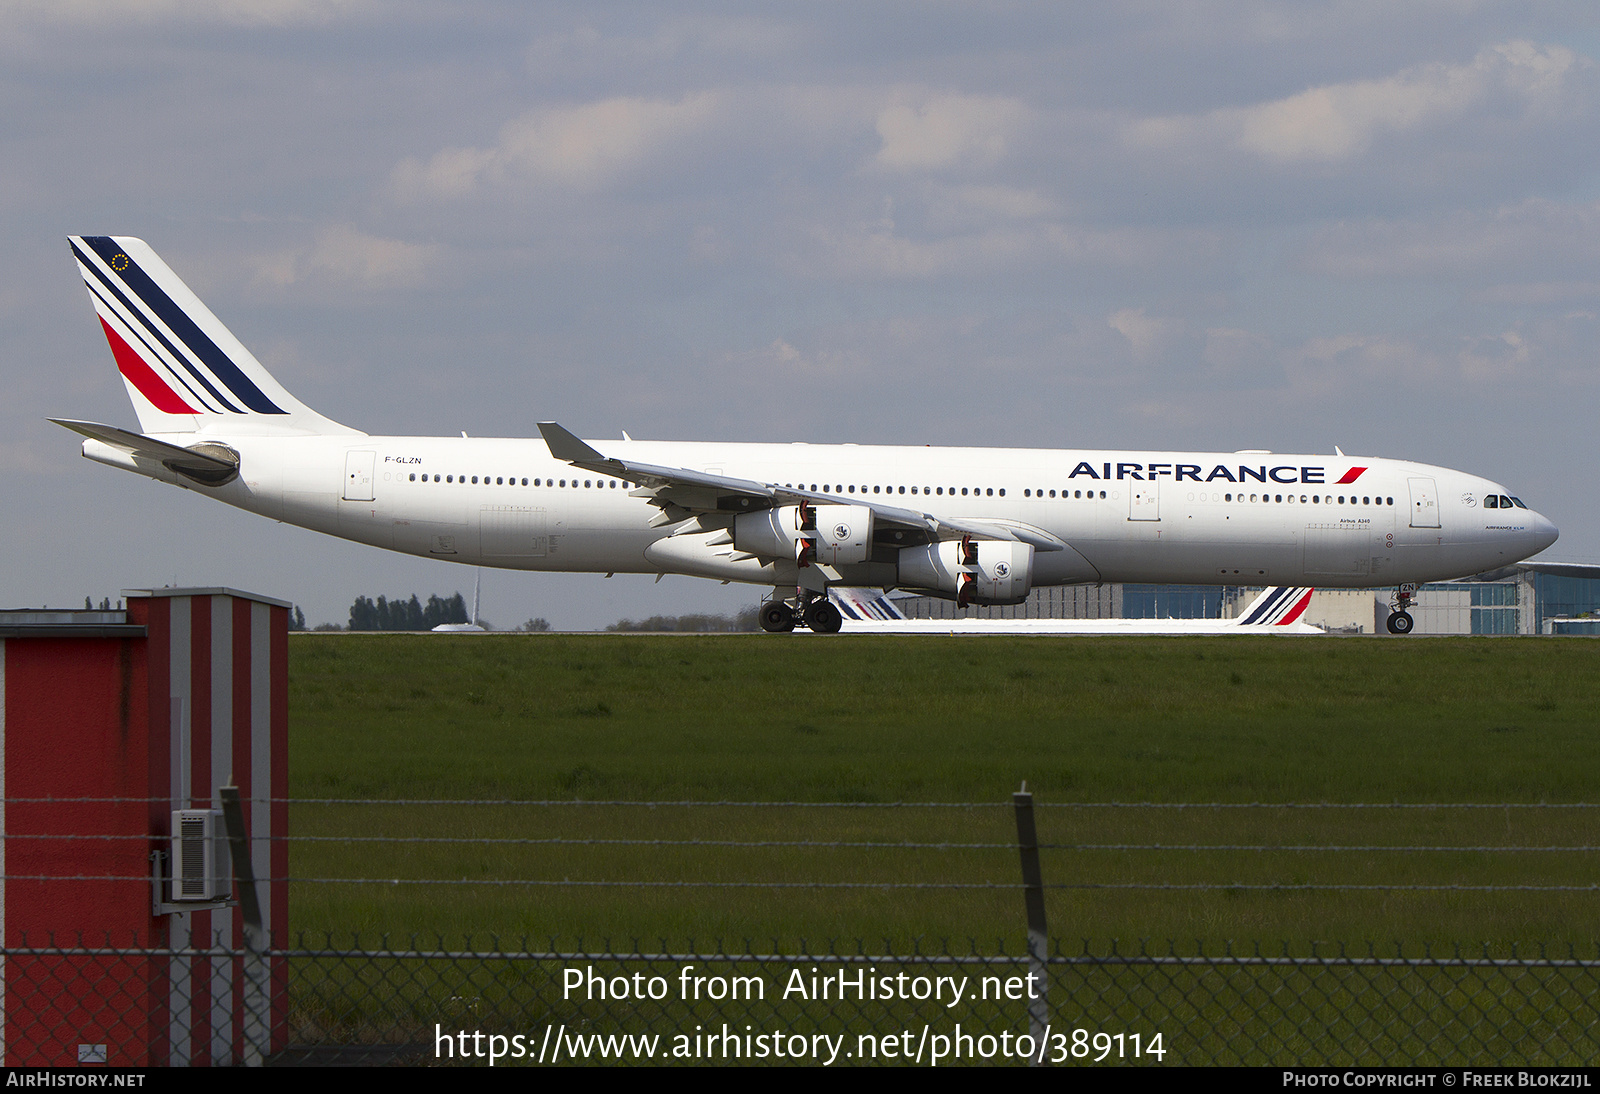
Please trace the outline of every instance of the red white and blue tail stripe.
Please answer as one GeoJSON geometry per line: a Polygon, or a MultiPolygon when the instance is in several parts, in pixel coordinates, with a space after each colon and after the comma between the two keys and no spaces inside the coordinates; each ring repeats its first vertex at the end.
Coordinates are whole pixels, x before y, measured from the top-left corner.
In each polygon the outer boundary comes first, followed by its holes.
{"type": "Polygon", "coordinates": [[[222,429],[248,433],[353,433],[304,406],[285,390],[143,240],[131,237],[73,236],[68,239],[115,360],[146,435],[222,429]]]}
{"type": "Polygon", "coordinates": [[[881,588],[831,586],[828,591],[830,599],[846,620],[871,621],[902,620],[906,617],[881,588]]]}
{"type": "Polygon", "coordinates": [[[1265,590],[1237,621],[1239,626],[1288,626],[1296,622],[1304,613],[1309,605],[1314,592],[1314,588],[1272,587],[1265,590]]]}

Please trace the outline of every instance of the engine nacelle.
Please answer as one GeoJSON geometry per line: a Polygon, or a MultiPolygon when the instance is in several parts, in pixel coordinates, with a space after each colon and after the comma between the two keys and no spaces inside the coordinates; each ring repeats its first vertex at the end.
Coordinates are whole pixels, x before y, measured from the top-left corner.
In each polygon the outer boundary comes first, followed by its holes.
{"type": "Polygon", "coordinates": [[[916,547],[903,548],[899,551],[897,584],[906,588],[924,589],[955,599],[960,606],[971,604],[1014,604],[1024,600],[1031,589],[1034,547],[1030,544],[1011,541],[943,541],[916,547]]]}
{"type": "Polygon", "coordinates": [[[793,558],[796,553],[796,543],[803,535],[800,529],[798,506],[780,506],[754,512],[738,514],[734,520],[734,543],[738,550],[768,558],[793,558]]]}
{"type": "Polygon", "coordinates": [[[804,504],[783,506],[735,516],[734,545],[740,550],[766,558],[796,558],[803,567],[812,563],[848,565],[866,562],[870,558],[873,524],[871,508],[865,506],[804,504]]]}
{"type": "Polygon", "coordinates": [[[822,504],[810,508],[814,514],[814,531],[808,534],[816,539],[816,557],[819,562],[832,566],[857,564],[869,561],[874,526],[872,509],[865,506],[822,504]]]}

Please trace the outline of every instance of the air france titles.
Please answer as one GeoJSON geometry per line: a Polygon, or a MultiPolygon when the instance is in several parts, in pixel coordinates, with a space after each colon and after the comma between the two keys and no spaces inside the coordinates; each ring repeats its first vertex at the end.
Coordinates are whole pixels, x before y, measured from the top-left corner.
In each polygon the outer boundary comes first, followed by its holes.
{"type": "MultiPolygon", "coordinates": [[[[1251,481],[1285,484],[1326,484],[1326,468],[1321,466],[1271,465],[1215,465],[1208,471],[1202,464],[1152,462],[1103,462],[1098,468],[1086,461],[1080,461],[1068,476],[1069,479],[1083,477],[1096,480],[1127,480],[1151,481],[1167,477],[1179,482],[1186,481],[1209,483],[1220,480],[1235,483],[1251,481]]],[[[1353,481],[1353,476],[1348,474],[1340,482],[1353,481]]]]}

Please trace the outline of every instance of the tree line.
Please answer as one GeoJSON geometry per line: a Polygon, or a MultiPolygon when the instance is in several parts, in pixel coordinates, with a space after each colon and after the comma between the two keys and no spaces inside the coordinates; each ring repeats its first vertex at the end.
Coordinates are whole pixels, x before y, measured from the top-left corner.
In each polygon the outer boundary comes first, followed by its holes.
{"type": "Polygon", "coordinates": [[[447,599],[432,594],[424,605],[414,593],[407,599],[388,599],[381,595],[374,599],[358,595],[350,609],[348,631],[425,631],[442,624],[460,624],[470,622],[468,610],[461,593],[457,592],[447,599]]]}
{"type": "MultiPolygon", "coordinates": [[[[441,624],[460,624],[472,621],[463,594],[457,592],[449,597],[430,595],[425,604],[415,593],[408,598],[395,598],[358,596],[350,607],[348,626],[325,622],[311,629],[322,631],[384,632],[427,631],[441,624]]],[[[607,632],[684,632],[707,633],[752,632],[759,630],[758,606],[750,606],[733,615],[717,614],[654,615],[640,620],[625,618],[604,627],[607,632]]],[[[549,632],[551,624],[542,617],[530,619],[515,629],[524,632],[549,632]]],[[[288,625],[291,632],[308,630],[304,613],[295,605],[288,625]]],[[[480,618],[477,622],[487,629],[494,629],[480,618]]]]}
{"type": "Polygon", "coordinates": [[[721,614],[690,614],[679,616],[658,615],[637,621],[625,618],[604,628],[609,632],[685,632],[708,633],[752,632],[759,630],[758,607],[753,606],[742,610],[733,616],[721,614]]]}

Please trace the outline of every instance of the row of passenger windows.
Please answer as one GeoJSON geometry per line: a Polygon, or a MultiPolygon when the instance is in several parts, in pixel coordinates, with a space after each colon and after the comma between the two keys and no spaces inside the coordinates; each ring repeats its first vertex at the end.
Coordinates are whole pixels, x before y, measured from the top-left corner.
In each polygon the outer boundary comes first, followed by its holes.
{"type": "MultiPolygon", "coordinates": [[[[1294,503],[1329,504],[1395,505],[1393,497],[1313,495],[1266,495],[1225,493],[1220,498],[1226,502],[1294,503]]],[[[532,478],[531,485],[535,487],[616,489],[620,486],[631,487],[630,482],[608,479],[550,479],[532,478]]],[[[420,481],[451,484],[518,485],[520,480],[514,476],[479,476],[423,474],[420,481]]],[[[809,491],[825,493],[868,494],[868,485],[824,484],[810,484],[809,491]]],[[[910,486],[910,495],[958,496],[957,487],[910,486]]],[[[1487,495],[1483,501],[1486,508],[1526,507],[1517,499],[1501,495],[1487,495]]],[[[1060,499],[1106,499],[1107,491],[1059,490],[1060,499]]],[[[1006,496],[1006,489],[961,487],[959,496],[1006,496]]],[[[870,494],[907,494],[907,486],[870,486],[870,494]]],[[[1025,489],[1024,497],[1046,498],[1046,490],[1025,489]]],[[[1058,490],[1050,489],[1047,497],[1058,498],[1058,490]]],[[[521,477],[519,485],[530,486],[528,477],[521,477]]],[[[410,473],[410,481],[418,482],[418,474],[410,473]]],[[[802,482],[797,489],[809,489],[802,482]]],[[[786,487],[797,488],[789,482],[786,487]]]]}
{"type": "MultiPolygon", "coordinates": [[[[600,480],[554,479],[533,478],[531,484],[536,487],[583,488],[615,489],[620,486],[631,487],[631,482],[605,479],[600,480]]],[[[419,479],[423,482],[468,484],[469,478],[465,475],[455,475],[423,474],[419,479]]],[[[493,476],[483,475],[480,481],[485,485],[518,485],[517,477],[493,476]]],[[[470,476],[470,484],[479,484],[481,476],[470,476]]],[[[526,476],[520,479],[520,485],[529,487],[530,481],[526,476]]],[[[411,473],[409,479],[413,482],[419,481],[417,473],[411,473]]]]}
{"type": "MultiPolygon", "coordinates": [[[[1212,500],[1222,500],[1227,502],[1290,503],[1330,504],[1395,505],[1393,497],[1313,495],[1284,495],[1229,493],[1212,496],[1212,500]]],[[[1106,499],[1107,491],[1061,489],[1059,499],[1106,499]]],[[[857,493],[856,485],[832,484],[810,484],[809,491],[825,493],[857,493]]],[[[923,486],[919,493],[924,495],[957,496],[958,488],[931,487],[923,486]]],[[[1024,489],[1024,497],[1057,499],[1058,490],[1024,489]]],[[[1005,488],[970,488],[970,496],[1006,496],[1005,488]]],[[[908,488],[904,486],[872,486],[870,493],[907,494],[908,488]]],[[[959,496],[969,496],[969,488],[959,488],[959,496]]],[[[913,495],[919,494],[918,486],[911,486],[908,492],[913,495]]],[[[858,492],[866,495],[870,488],[861,485],[858,492]]],[[[797,489],[809,489],[802,482],[797,489]]],[[[796,488],[796,484],[787,483],[785,487],[796,488]]],[[[1492,507],[1491,498],[1484,503],[1492,507]]]]}
{"type": "MultiPolygon", "coordinates": [[[[1310,495],[1290,495],[1248,494],[1211,494],[1211,501],[1237,502],[1288,503],[1333,504],[1394,505],[1393,497],[1354,496],[1310,495]]],[[[1083,497],[1085,492],[1061,490],[1060,498],[1083,497]]],[[[1035,491],[1025,490],[1024,496],[1046,497],[1046,490],[1035,491]]],[[[1057,498],[1057,491],[1049,490],[1048,498],[1057,498]]],[[[1207,496],[1202,492],[1198,500],[1205,501],[1207,496]]],[[[1094,491],[1088,491],[1088,497],[1094,498],[1094,491]]],[[[1190,493],[1187,498],[1194,501],[1195,495],[1190,493]]],[[[1107,495],[1101,490],[1099,497],[1103,498],[1107,495]]]]}
{"type": "MultiPolygon", "coordinates": [[[[898,486],[862,485],[858,488],[855,484],[819,484],[785,483],[786,488],[805,490],[813,492],[840,494],[908,494],[908,486],[898,486]]],[[[910,486],[909,491],[910,495],[967,496],[1006,496],[1005,488],[971,488],[915,486],[910,486]]]]}
{"type": "MultiPolygon", "coordinates": [[[[1354,505],[1365,505],[1392,506],[1396,503],[1393,497],[1372,496],[1316,495],[1287,495],[1249,494],[1251,495],[1227,493],[1220,495],[1220,500],[1227,502],[1295,503],[1354,505]]],[[[1210,500],[1215,501],[1219,500],[1219,495],[1213,494],[1210,500]]],[[[1201,501],[1207,500],[1203,492],[1200,496],[1201,501]]]]}

